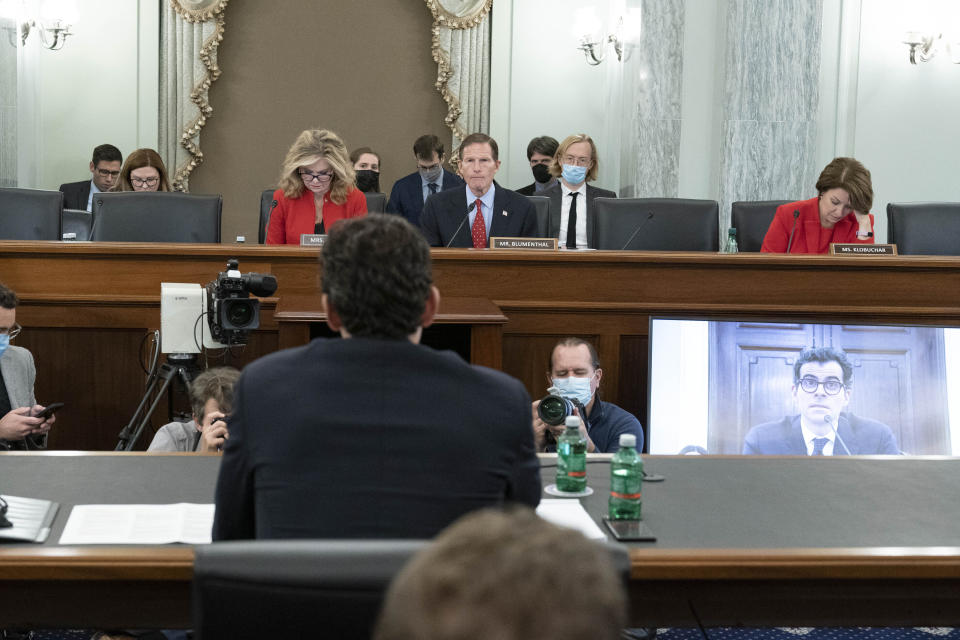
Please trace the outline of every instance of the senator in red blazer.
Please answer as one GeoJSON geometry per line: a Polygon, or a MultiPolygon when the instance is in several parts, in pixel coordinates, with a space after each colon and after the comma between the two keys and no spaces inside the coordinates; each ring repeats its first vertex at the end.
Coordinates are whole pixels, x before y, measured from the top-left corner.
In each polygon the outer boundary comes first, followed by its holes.
{"type": "Polygon", "coordinates": [[[874,243],[874,217],[868,212],[872,204],[873,194],[869,171],[856,159],[840,157],[833,160],[822,172],[816,185],[819,195],[809,200],[789,203],[779,207],[766,234],[761,248],[761,252],[780,253],[790,253],[823,254],[828,252],[831,243],[874,243]]]}
{"type": "MultiPolygon", "coordinates": [[[[266,244],[290,244],[299,245],[301,234],[313,234],[315,230],[315,202],[313,192],[305,189],[300,197],[291,199],[284,196],[282,190],[277,189],[272,196],[277,203],[270,216],[267,231],[266,244]]],[[[324,231],[329,230],[330,226],[341,219],[363,216],[367,213],[366,197],[359,189],[353,188],[348,191],[346,202],[342,205],[334,203],[329,192],[323,195],[323,211],[324,231]]]]}

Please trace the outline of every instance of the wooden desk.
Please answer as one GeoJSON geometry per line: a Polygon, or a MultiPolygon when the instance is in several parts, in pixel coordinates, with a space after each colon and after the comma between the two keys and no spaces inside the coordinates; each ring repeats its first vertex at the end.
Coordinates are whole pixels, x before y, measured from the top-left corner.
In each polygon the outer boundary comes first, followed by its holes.
{"type": "MultiPolygon", "coordinates": [[[[646,424],[648,326],[650,315],[713,316],[828,321],[960,325],[960,258],[904,256],[885,258],[735,254],[628,252],[534,252],[437,249],[432,252],[435,281],[444,298],[470,297],[489,300],[507,320],[502,326],[502,370],[524,381],[532,397],[543,396],[548,356],[557,338],[575,334],[595,342],[604,370],[603,397],[636,414],[646,424]]],[[[274,273],[280,282],[277,297],[263,300],[260,329],[231,363],[239,365],[280,347],[280,324],[274,312],[289,309],[283,299],[316,295],[318,285],[317,249],[269,246],[112,243],[73,243],[0,241],[0,277],[22,297],[17,320],[26,328],[16,343],[31,349],[38,364],[37,397],[45,402],[66,401],[51,439],[51,447],[66,449],[112,449],[119,431],[134,410],[142,392],[143,375],[136,357],[144,332],[158,327],[160,282],[209,283],[232,257],[239,258],[241,271],[274,273]]]]}
{"type": "MultiPolygon", "coordinates": [[[[664,483],[644,485],[644,519],[658,537],[657,543],[630,545],[632,572],[630,585],[631,623],[638,625],[696,626],[696,619],[706,626],[737,625],[960,625],[960,536],[956,532],[960,503],[955,496],[960,459],[645,456],[646,468],[666,476],[664,483]]],[[[11,597],[0,598],[0,620],[9,625],[168,628],[189,626],[193,552],[187,546],[137,547],[56,547],[72,503],[210,502],[220,458],[193,454],[50,454],[0,453],[0,483],[5,493],[53,499],[62,503],[47,545],[0,545],[0,590],[11,597]]],[[[591,457],[587,475],[595,493],[581,502],[596,520],[605,512],[609,473],[606,456],[591,457]]],[[[542,456],[544,485],[553,481],[555,458],[542,456]]]]}

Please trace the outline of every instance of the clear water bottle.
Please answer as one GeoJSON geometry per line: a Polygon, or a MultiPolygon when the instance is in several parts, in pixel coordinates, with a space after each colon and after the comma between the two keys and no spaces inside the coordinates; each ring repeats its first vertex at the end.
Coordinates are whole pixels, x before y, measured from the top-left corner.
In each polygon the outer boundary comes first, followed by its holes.
{"type": "Polygon", "coordinates": [[[610,520],[641,520],[642,494],[643,462],[636,448],[636,436],[632,434],[621,434],[619,441],[620,448],[614,455],[611,461],[611,488],[608,507],[610,520]]]}
{"type": "Polygon", "coordinates": [[[724,248],[724,252],[732,254],[738,253],[738,244],[736,238],[736,227],[731,227],[728,231],[728,237],[724,248]]]}
{"type": "Polygon", "coordinates": [[[568,416],[565,420],[565,429],[557,441],[557,471],[556,484],[559,491],[572,492],[581,492],[585,490],[587,485],[586,470],[586,453],[587,443],[586,439],[579,430],[580,420],[578,416],[568,416]]]}

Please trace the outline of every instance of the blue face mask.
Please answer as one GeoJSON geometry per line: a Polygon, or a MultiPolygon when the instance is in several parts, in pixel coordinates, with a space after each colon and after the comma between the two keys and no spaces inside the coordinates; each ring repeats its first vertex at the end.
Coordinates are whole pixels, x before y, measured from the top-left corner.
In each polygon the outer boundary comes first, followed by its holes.
{"type": "Polygon", "coordinates": [[[553,378],[552,383],[559,391],[562,396],[568,399],[579,401],[585,408],[592,398],[591,383],[593,376],[585,377],[575,377],[571,376],[566,378],[553,378]]]}
{"type": "Polygon", "coordinates": [[[587,167],[575,166],[577,165],[562,164],[562,176],[565,181],[570,184],[575,185],[582,183],[585,179],[587,171],[587,167]]]}
{"type": "Polygon", "coordinates": [[[10,340],[10,336],[7,334],[0,334],[0,358],[6,350],[9,346],[10,340]]]}

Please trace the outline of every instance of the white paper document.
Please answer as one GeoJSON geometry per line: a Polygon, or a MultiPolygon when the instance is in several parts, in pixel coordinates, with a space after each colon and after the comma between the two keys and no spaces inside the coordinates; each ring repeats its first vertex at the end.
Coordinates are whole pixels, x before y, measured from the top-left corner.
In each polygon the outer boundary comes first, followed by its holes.
{"type": "Polygon", "coordinates": [[[583,507],[577,499],[542,499],[536,510],[537,515],[547,521],[559,526],[575,529],[590,539],[605,539],[606,535],[597,525],[583,507]]]}
{"type": "Polygon", "coordinates": [[[96,504],[74,506],[59,541],[61,545],[84,544],[168,544],[172,543],[205,544],[211,542],[211,533],[214,514],[214,504],[178,503],[158,505],[134,504],[130,505],[96,504]]]}

